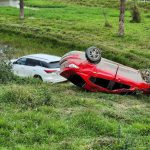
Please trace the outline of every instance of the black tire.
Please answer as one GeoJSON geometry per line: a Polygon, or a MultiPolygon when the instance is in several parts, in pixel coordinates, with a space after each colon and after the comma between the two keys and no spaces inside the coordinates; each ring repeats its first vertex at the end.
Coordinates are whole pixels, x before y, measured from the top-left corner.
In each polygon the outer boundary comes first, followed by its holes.
{"type": "Polygon", "coordinates": [[[144,70],[142,70],[141,73],[144,80],[148,83],[150,83],[150,70],[148,69],[144,70]]]}
{"type": "Polygon", "coordinates": [[[98,48],[94,46],[91,46],[93,47],[89,47],[86,51],[85,53],[87,60],[91,63],[98,64],[101,60],[101,50],[98,48]]]}
{"type": "Polygon", "coordinates": [[[34,78],[39,80],[43,81],[41,76],[39,75],[34,75],[34,78]]]}

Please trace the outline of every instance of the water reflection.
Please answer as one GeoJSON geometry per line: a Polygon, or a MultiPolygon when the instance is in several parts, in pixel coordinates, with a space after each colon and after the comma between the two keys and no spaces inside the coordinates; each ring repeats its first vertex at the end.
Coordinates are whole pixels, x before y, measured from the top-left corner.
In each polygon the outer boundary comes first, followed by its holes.
{"type": "Polygon", "coordinates": [[[0,0],[0,6],[7,6],[18,7],[19,5],[19,0],[0,0]]]}

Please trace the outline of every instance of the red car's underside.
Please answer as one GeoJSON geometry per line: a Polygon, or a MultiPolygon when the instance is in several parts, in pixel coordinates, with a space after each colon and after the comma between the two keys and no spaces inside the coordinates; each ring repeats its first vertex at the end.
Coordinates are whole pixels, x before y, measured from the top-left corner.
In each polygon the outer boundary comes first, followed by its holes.
{"type": "Polygon", "coordinates": [[[114,93],[133,93],[137,91],[141,91],[146,94],[150,94],[150,84],[144,81],[142,78],[140,71],[134,69],[106,59],[102,58],[101,62],[97,64],[89,63],[85,57],[85,53],[83,52],[76,51],[69,53],[63,57],[60,63],[61,65],[61,75],[76,85],[90,91],[96,92],[101,91],[101,92],[114,93]]]}

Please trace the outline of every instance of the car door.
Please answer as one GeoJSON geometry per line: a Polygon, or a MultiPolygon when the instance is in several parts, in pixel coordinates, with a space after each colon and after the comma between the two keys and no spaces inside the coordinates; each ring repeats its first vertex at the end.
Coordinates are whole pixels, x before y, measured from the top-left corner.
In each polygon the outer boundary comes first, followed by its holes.
{"type": "Polygon", "coordinates": [[[139,78],[138,74],[139,76],[139,71],[132,68],[121,65],[120,64],[117,72],[116,80],[120,82],[126,82],[124,83],[129,82],[127,83],[133,82],[137,83],[138,81],[138,76],[139,78]]]}
{"type": "Polygon", "coordinates": [[[24,70],[26,66],[26,58],[21,58],[19,59],[13,63],[13,65],[12,69],[14,73],[15,74],[22,77],[25,77],[26,75],[24,71],[24,70]]]}
{"type": "Polygon", "coordinates": [[[114,83],[116,76],[118,68],[119,67],[118,64],[103,58],[102,58],[101,62],[99,64],[95,65],[94,76],[93,75],[90,79],[91,82],[95,84],[101,88],[102,88],[102,90],[109,92],[109,91],[111,92],[115,83],[114,83]]]}
{"type": "Polygon", "coordinates": [[[98,76],[100,76],[106,78],[108,80],[114,80],[116,77],[117,71],[119,66],[117,66],[119,65],[115,63],[106,59],[102,58],[101,62],[100,63],[96,65],[95,72],[97,72],[98,76]]]}
{"type": "Polygon", "coordinates": [[[139,72],[136,70],[129,67],[123,66],[124,65],[119,65],[119,66],[115,80],[115,83],[113,87],[111,88],[115,91],[122,91],[126,92],[124,91],[129,91],[132,86],[136,85],[136,84],[138,81],[138,76],[139,72]]]}
{"type": "Polygon", "coordinates": [[[28,77],[33,77],[35,75],[40,75],[41,70],[41,66],[40,61],[35,59],[27,58],[26,63],[25,71],[28,77]]]}

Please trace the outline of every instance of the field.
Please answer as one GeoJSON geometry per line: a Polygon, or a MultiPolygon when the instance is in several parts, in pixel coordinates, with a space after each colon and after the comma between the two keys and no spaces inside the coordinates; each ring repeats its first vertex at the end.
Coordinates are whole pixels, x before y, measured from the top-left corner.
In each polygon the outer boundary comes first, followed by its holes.
{"type": "Polygon", "coordinates": [[[146,10],[142,11],[142,23],[138,24],[134,23],[130,23],[131,18],[128,10],[126,16],[126,36],[122,38],[117,36],[118,28],[118,19],[119,11],[116,9],[91,7],[68,5],[63,4],[55,5],[58,7],[36,9],[34,10],[30,9],[26,9],[26,19],[21,22],[18,18],[18,11],[16,11],[16,8],[1,8],[0,11],[1,16],[0,19],[0,29],[1,33],[0,36],[3,40],[2,39],[3,43],[9,43],[16,48],[22,48],[26,50],[16,52],[16,56],[24,55],[22,54],[27,53],[32,53],[40,51],[47,53],[51,53],[59,55],[62,55],[66,52],[74,49],[85,50],[88,46],[95,45],[99,47],[103,50],[103,56],[121,63],[137,68],[148,68],[150,65],[149,59],[150,57],[149,47],[150,49],[149,40],[150,36],[149,34],[149,30],[150,21],[149,23],[150,13],[146,10]],[[108,20],[112,26],[112,28],[108,28],[104,27],[105,20],[103,14],[104,10],[106,12],[108,20]],[[9,37],[10,34],[13,34],[11,40],[9,37]],[[19,43],[17,42],[20,37],[19,43]],[[27,45],[30,44],[30,47],[27,45]],[[132,61],[128,60],[132,59],[132,61]]]}
{"type": "MultiPolygon", "coordinates": [[[[146,150],[150,149],[150,97],[142,95],[116,95],[100,93],[91,93],[80,89],[69,83],[64,83],[55,85],[51,84],[43,83],[30,79],[19,79],[5,84],[0,84],[0,149],[15,149],[24,150],[31,149],[74,150],[97,150],[101,149],[116,150],[146,150]]],[[[19,11],[17,8],[5,7],[0,8],[0,46],[9,45],[13,50],[13,58],[27,54],[36,53],[47,53],[61,56],[67,52],[76,49],[83,51],[89,46],[95,45],[103,50],[103,56],[107,58],[138,69],[150,68],[150,16],[149,5],[140,4],[140,7],[142,19],[142,23],[130,23],[131,15],[129,9],[130,4],[126,12],[125,33],[125,37],[118,37],[118,14],[119,16],[118,4],[115,0],[113,1],[90,0],[86,2],[83,0],[57,0],[53,1],[45,0],[24,0],[27,7],[25,10],[25,20],[19,20],[19,11]],[[105,11],[107,18],[112,27],[104,27],[105,21],[103,14],[105,11]]]]}

